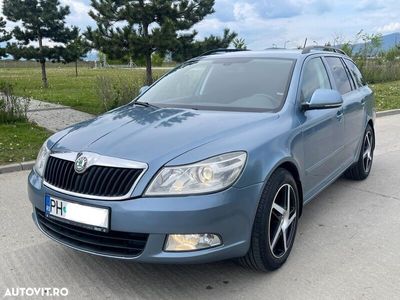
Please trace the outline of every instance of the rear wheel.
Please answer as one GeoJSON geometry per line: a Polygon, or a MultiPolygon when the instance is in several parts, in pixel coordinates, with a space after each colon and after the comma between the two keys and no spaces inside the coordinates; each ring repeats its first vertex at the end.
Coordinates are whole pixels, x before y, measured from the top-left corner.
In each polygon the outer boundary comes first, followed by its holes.
{"type": "Polygon", "coordinates": [[[257,270],[263,271],[274,270],[282,266],[287,259],[291,251],[294,241],[296,233],[299,213],[299,197],[296,183],[291,173],[284,169],[277,169],[270,178],[264,190],[259,204],[254,222],[250,248],[246,255],[238,260],[244,266],[257,270]]]}
{"type": "Polygon", "coordinates": [[[348,169],[345,173],[345,177],[355,180],[362,180],[366,179],[369,175],[372,167],[374,150],[375,146],[375,139],[374,132],[371,126],[368,125],[364,135],[363,142],[359,155],[358,161],[348,169]]]}

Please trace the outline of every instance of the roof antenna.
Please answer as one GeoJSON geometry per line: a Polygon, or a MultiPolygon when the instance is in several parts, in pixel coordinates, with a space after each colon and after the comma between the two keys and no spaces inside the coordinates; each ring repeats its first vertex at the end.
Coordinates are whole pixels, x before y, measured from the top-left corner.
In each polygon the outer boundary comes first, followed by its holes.
{"type": "Polygon", "coordinates": [[[308,38],[306,36],[303,48],[306,48],[308,38]]]}

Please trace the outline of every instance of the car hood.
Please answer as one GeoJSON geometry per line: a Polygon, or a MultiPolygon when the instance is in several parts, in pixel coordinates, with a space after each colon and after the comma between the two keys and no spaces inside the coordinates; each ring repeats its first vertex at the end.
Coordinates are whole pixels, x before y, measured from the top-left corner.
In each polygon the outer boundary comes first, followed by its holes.
{"type": "MultiPolygon", "coordinates": [[[[188,151],[215,140],[222,139],[226,136],[252,126],[257,122],[261,122],[266,119],[277,118],[277,114],[267,113],[212,111],[205,111],[175,108],[165,108],[143,107],[128,105],[107,113],[94,119],[72,126],[57,134],[57,139],[51,150],[58,152],[77,151],[85,151],[98,153],[103,155],[150,163],[154,160],[162,159],[164,163],[188,151]]],[[[238,148],[241,148],[240,141],[238,141],[238,148]]]]}

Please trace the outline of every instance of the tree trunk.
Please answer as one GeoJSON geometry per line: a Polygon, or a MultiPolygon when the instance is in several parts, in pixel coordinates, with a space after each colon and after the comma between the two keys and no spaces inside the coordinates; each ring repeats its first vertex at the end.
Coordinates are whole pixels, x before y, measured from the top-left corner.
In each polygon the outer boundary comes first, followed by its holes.
{"type": "Polygon", "coordinates": [[[45,59],[42,59],[40,62],[41,66],[42,76],[42,83],[44,88],[48,88],[48,84],[46,70],[45,61],[46,63],[45,59]]]}
{"type": "MultiPolygon", "coordinates": [[[[146,71],[146,85],[150,86],[153,82],[152,69],[152,61],[151,56],[152,52],[151,48],[149,48],[145,51],[146,71]]],[[[148,30],[149,24],[146,22],[144,22],[142,27],[143,29],[143,36],[146,38],[148,38],[149,34],[148,30]]],[[[139,2],[142,8],[144,8],[144,2],[143,0],[139,1],[139,2]]]]}
{"type": "MultiPolygon", "coordinates": [[[[48,88],[48,84],[46,70],[46,65],[45,67],[46,60],[44,57],[41,57],[40,60],[42,76],[42,83],[44,88],[48,88]]],[[[40,35],[39,37],[39,49],[41,56],[42,56],[43,52],[43,48],[42,39],[40,35]]]]}
{"type": "Polygon", "coordinates": [[[76,60],[75,63],[75,72],[77,78],[78,76],[78,60],[76,60]]]}
{"type": "Polygon", "coordinates": [[[151,85],[153,82],[152,70],[152,66],[151,53],[147,53],[145,56],[146,62],[146,83],[147,85],[151,85]]]}

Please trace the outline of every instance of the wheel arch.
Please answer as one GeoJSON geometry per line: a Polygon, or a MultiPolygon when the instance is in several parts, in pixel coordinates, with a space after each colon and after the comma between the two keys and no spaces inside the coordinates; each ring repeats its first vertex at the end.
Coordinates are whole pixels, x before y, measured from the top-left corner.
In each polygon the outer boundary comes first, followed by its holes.
{"type": "Polygon", "coordinates": [[[375,132],[375,130],[374,123],[372,119],[369,119],[367,123],[367,125],[370,125],[375,132]]]}
{"type": "Polygon", "coordinates": [[[265,180],[265,184],[266,184],[271,176],[277,169],[282,168],[288,171],[294,178],[297,185],[297,187],[299,194],[300,201],[299,210],[299,218],[302,214],[303,208],[303,190],[302,183],[299,171],[299,168],[295,162],[294,162],[289,158],[282,160],[275,165],[275,166],[269,173],[265,180]]]}
{"type": "Polygon", "coordinates": [[[372,118],[368,120],[367,125],[367,126],[370,125],[372,129],[374,137],[373,142],[373,149],[375,149],[375,126],[374,121],[372,118]]]}

